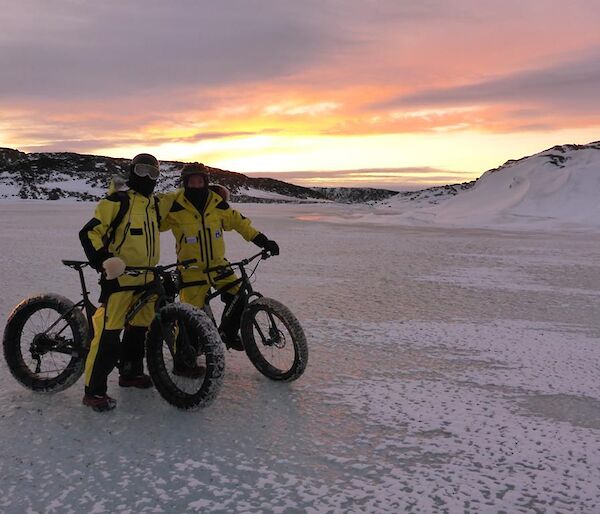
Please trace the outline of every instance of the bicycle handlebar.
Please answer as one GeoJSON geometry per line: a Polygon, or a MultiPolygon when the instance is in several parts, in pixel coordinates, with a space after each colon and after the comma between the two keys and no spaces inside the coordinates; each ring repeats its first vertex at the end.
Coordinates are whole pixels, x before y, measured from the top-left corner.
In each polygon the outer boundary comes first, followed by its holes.
{"type": "Polygon", "coordinates": [[[220,271],[224,270],[228,268],[237,267],[247,266],[251,262],[255,260],[260,257],[262,259],[267,259],[273,256],[266,250],[262,250],[262,251],[248,258],[242,260],[238,262],[230,263],[223,265],[216,266],[211,268],[208,268],[204,271],[209,272],[220,271]]]}
{"type": "MultiPolygon", "coordinates": [[[[175,267],[180,266],[187,268],[192,264],[196,262],[196,259],[188,259],[181,262],[178,262],[164,266],[146,267],[148,266],[127,266],[124,271],[153,271],[157,272],[166,271],[175,267]]],[[[62,263],[67,266],[76,269],[80,269],[87,266],[92,266],[88,261],[62,260],[62,263]]]]}
{"type": "Polygon", "coordinates": [[[193,263],[197,262],[197,259],[193,258],[163,266],[160,265],[152,267],[146,266],[128,266],[124,269],[127,271],[148,271],[163,272],[173,268],[181,266],[182,267],[187,268],[193,263]]]}
{"type": "MultiPolygon", "coordinates": [[[[188,268],[198,260],[193,258],[163,266],[157,266],[153,267],[145,266],[126,266],[125,271],[137,272],[146,271],[163,272],[176,267],[181,267],[188,268]]],[[[267,259],[273,256],[268,250],[262,250],[262,251],[250,257],[237,262],[217,266],[205,269],[205,272],[221,271],[228,268],[246,266],[253,261],[260,257],[262,259],[267,259]]],[[[62,260],[62,264],[76,269],[91,265],[88,261],[62,260]]]]}

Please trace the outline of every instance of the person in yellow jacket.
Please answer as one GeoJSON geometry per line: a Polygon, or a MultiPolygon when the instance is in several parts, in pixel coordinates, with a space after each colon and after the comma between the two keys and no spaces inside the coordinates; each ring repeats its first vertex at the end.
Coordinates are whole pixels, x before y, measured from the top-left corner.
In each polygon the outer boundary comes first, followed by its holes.
{"type": "Polygon", "coordinates": [[[84,226],[79,235],[82,245],[91,265],[102,274],[100,281],[101,289],[100,304],[93,317],[94,334],[85,366],[85,393],[82,403],[98,411],[112,410],[116,405],[116,401],[107,395],[107,378],[120,360],[119,386],[146,388],[153,386],[150,377],[144,374],[143,366],[145,333],[154,315],[153,304],[148,304],[124,327],[126,314],[140,287],[152,280],[152,272],[146,272],[138,276],[123,274],[125,266],[154,266],[158,264],[160,253],[159,213],[160,205],[153,192],[159,173],[159,163],[153,155],[139,154],[131,161],[128,182],[129,190],[110,193],[97,204],[93,218],[84,226]],[[125,328],[122,344],[120,340],[120,331],[125,328]]]}
{"type": "MultiPolygon", "coordinates": [[[[221,288],[236,281],[237,277],[233,272],[228,276],[216,278],[214,273],[207,274],[205,270],[211,267],[228,264],[225,254],[224,232],[235,230],[245,239],[276,255],[280,252],[276,242],[270,239],[253,227],[251,221],[229,205],[227,200],[209,188],[209,177],[207,168],[201,163],[189,163],[183,167],[181,175],[183,188],[167,194],[160,200],[169,205],[167,214],[161,220],[161,231],[171,230],[175,238],[178,261],[196,259],[197,265],[181,270],[182,278],[180,293],[180,300],[200,308],[204,306],[206,295],[211,285],[221,288]]],[[[220,325],[219,330],[227,346],[239,350],[243,349],[238,334],[241,315],[240,309],[233,306],[233,323],[229,326],[220,325]]],[[[221,297],[228,308],[240,286],[234,286],[221,297]]],[[[195,370],[175,369],[175,373],[183,375],[193,375],[195,370]]]]}

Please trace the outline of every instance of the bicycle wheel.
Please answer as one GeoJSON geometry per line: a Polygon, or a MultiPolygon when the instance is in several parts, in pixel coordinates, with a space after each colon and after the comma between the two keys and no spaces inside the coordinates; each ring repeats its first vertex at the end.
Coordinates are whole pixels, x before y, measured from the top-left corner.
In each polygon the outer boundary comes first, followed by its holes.
{"type": "Polygon", "coordinates": [[[169,403],[177,408],[185,410],[201,408],[210,405],[217,396],[224,378],[224,349],[217,330],[204,312],[189,305],[174,303],[161,308],[150,326],[147,337],[147,363],[149,372],[160,395],[169,403]],[[183,361],[188,368],[204,368],[204,373],[200,376],[181,376],[176,370],[178,363],[183,361]]]}
{"type": "Polygon", "coordinates": [[[305,335],[299,322],[289,309],[279,302],[272,299],[262,297],[250,302],[243,314],[241,325],[241,336],[245,350],[251,362],[262,374],[273,380],[282,381],[292,381],[300,377],[305,370],[308,360],[308,349],[305,335]]]}
{"type": "Polygon", "coordinates": [[[84,371],[85,359],[89,348],[88,327],[85,315],[68,299],[56,294],[41,294],[26,299],[17,306],[10,315],[4,332],[3,343],[4,356],[12,375],[24,386],[34,391],[51,393],[64,390],[76,382],[84,371]]]}

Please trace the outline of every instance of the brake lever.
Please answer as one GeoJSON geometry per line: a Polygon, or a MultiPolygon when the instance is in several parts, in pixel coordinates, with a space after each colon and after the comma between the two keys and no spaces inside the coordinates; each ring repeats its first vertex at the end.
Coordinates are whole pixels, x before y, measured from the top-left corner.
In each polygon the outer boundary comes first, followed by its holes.
{"type": "Polygon", "coordinates": [[[220,269],[214,270],[216,274],[214,278],[215,280],[219,280],[227,277],[231,275],[233,271],[230,267],[222,266],[218,268],[220,269]]]}

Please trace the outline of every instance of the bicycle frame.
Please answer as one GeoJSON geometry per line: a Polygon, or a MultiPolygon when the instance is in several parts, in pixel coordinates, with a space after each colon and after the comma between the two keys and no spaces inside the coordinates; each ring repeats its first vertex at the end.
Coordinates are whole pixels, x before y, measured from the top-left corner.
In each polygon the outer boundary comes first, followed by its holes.
{"type": "Polygon", "coordinates": [[[85,312],[89,327],[91,328],[92,324],[92,318],[96,308],[89,298],[89,290],[88,292],[83,269],[90,264],[85,261],[78,261],[62,260],[63,264],[74,269],[78,272],[82,293],[82,299],[74,305],[74,308],[82,308],[85,312]]]}
{"type": "MultiPolygon", "coordinates": [[[[64,264],[74,269],[78,272],[81,288],[82,299],[74,305],[72,309],[61,318],[67,317],[74,309],[81,309],[85,311],[88,327],[91,335],[93,324],[92,319],[97,307],[90,300],[83,270],[90,263],[83,261],[74,261],[62,260],[64,264]]],[[[142,309],[145,304],[149,302],[151,297],[156,295],[159,301],[167,295],[160,279],[162,268],[158,267],[152,270],[155,271],[153,280],[149,283],[140,287],[141,294],[128,311],[126,315],[126,322],[128,322],[142,309]]],[[[139,273],[142,269],[134,268],[128,268],[129,273],[139,273]]],[[[47,330],[50,330],[61,320],[59,319],[47,330]]]]}
{"type": "MultiPolygon", "coordinates": [[[[188,266],[196,260],[191,260],[180,263],[172,264],[167,266],[145,267],[126,267],[126,273],[134,275],[149,271],[153,273],[153,280],[139,287],[139,292],[140,295],[133,304],[128,311],[125,318],[127,323],[154,297],[156,297],[155,306],[155,312],[169,299],[173,302],[175,294],[168,294],[165,284],[173,293],[176,289],[170,274],[166,271],[178,265],[188,266]]],[[[97,307],[90,300],[83,269],[90,264],[85,261],[78,261],[62,260],[63,264],[78,271],[82,293],[82,299],[74,305],[72,309],[53,324],[48,330],[50,330],[62,319],[68,316],[75,309],[80,309],[85,310],[86,318],[88,322],[88,327],[91,335],[93,326],[92,319],[97,307]]]]}
{"type": "Polygon", "coordinates": [[[162,305],[167,295],[163,284],[158,273],[155,273],[155,278],[149,283],[140,287],[140,295],[128,310],[125,319],[125,324],[129,323],[141,310],[145,305],[151,301],[152,297],[157,297],[154,306],[155,313],[162,305]]]}
{"type": "MultiPolygon", "coordinates": [[[[182,263],[178,263],[167,266],[145,267],[127,267],[125,273],[135,276],[147,272],[153,272],[153,277],[151,281],[139,287],[135,300],[126,313],[125,319],[126,325],[149,303],[154,300],[154,309],[156,313],[166,302],[173,302],[176,294],[176,288],[171,274],[167,270],[176,266],[182,266],[187,267],[196,260],[190,260],[182,263]]],[[[258,258],[265,259],[271,256],[268,252],[263,251],[241,261],[205,269],[211,286],[215,286],[210,279],[210,273],[229,272],[238,267],[241,276],[229,284],[211,291],[207,294],[204,309],[216,326],[216,321],[210,305],[210,301],[235,287],[239,285],[239,289],[233,295],[233,299],[228,305],[222,316],[222,321],[227,324],[235,306],[242,302],[242,310],[245,311],[249,302],[252,297],[262,297],[260,293],[254,290],[246,266],[258,258]]],[[[90,300],[83,270],[90,263],[83,261],[63,261],[64,264],[78,271],[83,298],[73,306],[73,309],[84,309],[89,327],[89,333],[92,334],[93,328],[92,320],[96,307],[90,300]]],[[[48,330],[52,329],[60,320],[59,318],[48,330]]],[[[71,311],[61,318],[67,317],[71,311]]],[[[261,332],[261,338],[265,338],[261,332]]]]}
{"type": "Polygon", "coordinates": [[[125,272],[129,274],[134,275],[149,271],[153,273],[153,279],[149,282],[141,286],[137,291],[140,296],[135,301],[128,311],[125,318],[126,323],[132,320],[141,309],[155,297],[154,306],[155,313],[167,302],[173,302],[177,293],[177,288],[170,272],[166,271],[171,268],[182,265],[186,267],[196,260],[194,259],[181,263],[177,263],[166,266],[146,267],[127,267],[125,272]]]}
{"type": "Polygon", "coordinates": [[[227,322],[234,308],[239,301],[243,301],[243,310],[245,310],[251,297],[261,297],[262,295],[253,289],[246,267],[251,262],[260,257],[266,260],[270,255],[263,250],[262,252],[241,261],[224,265],[209,268],[205,271],[209,277],[211,272],[217,272],[239,268],[241,277],[229,284],[221,288],[212,290],[212,284],[206,297],[204,309],[212,320],[216,327],[217,324],[214,315],[210,306],[210,301],[228,291],[238,285],[240,285],[239,289],[234,295],[234,297],[224,312],[222,318],[222,322],[227,322]]]}

